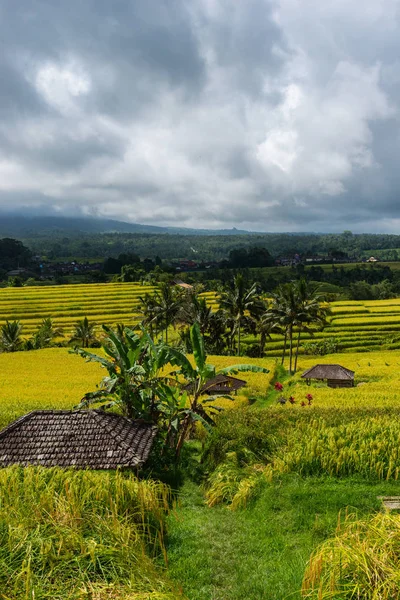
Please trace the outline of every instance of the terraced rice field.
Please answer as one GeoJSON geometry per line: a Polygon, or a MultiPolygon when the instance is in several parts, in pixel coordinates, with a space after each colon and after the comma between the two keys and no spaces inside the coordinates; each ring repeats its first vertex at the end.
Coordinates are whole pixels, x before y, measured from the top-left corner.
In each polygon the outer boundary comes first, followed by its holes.
{"type": "MultiPolygon", "coordinates": [[[[144,286],[137,283],[109,283],[103,284],[64,285],[59,286],[12,288],[0,289],[0,325],[4,324],[6,320],[20,320],[24,327],[23,334],[27,336],[31,335],[44,317],[52,317],[57,325],[63,328],[66,334],[70,332],[77,320],[87,316],[89,320],[99,324],[110,324],[123,323],[130,326],[138,322],[140,318],[138,312],[139,298],[146,293],[154,292],[157,287],[148,285],[144,286]]],[[[212,305],[216,305],[215,294],[211,293],[204,294],[212,305]]]]}
{"type": "MultiPolygon", "coordinates": [[[[107,373],[98,363],[88,363],[79,356],[69,353],[67,348],[49,348],[41,350],[0,354],[0,371],[1,375],[0,398],[0,429],[15,419],[32,410],[39,409],[70,409],[77,405],[86,392],[95,390],[96,386],[107,373]]],[[[251,373],[244,373],[239,376],[247,381],[247,385],[235,398],[234,402],[222,399],[218,402],[219,406],[231,408],[247,402],[248,398],[265,396],[269,385],[275,374],[275,359],[252,359],[248,358],[245,362],[270,368],[269,374],[251,373]]],[[[234,357],[220,356],[212,356],[207,359],[219,369],[242,361],[234,357]]]]}
{"type": "MultiPolygon", "coordinates": [[[[362,352],[380,349],[389,350],[400,349],[400,299],[391,299],[376,301],[348,301],[336,302],[331,304],[332,315],[329,320],[329,325],[321,332],[316,332],[314,337],[302,336],[302,340],[309,342],[322,340],[328,338],[334,338],[338,343],[341,351],[348,352],[362,352]]],[[[281,336],[275,335],[267,347],[266,355],[273,356],[279,354],[282,350],[283,345],[281,336]]]]}
{"type": "MultiPolygon", "coordinates": [[[[24,336],[31,336],[43,318],[49,316],[53,318],[57,326],[62,326],[66,336],[71,332],[76,321],[86,316],[98,325],[123,323],[130,326],[135,324],[141,319],[138,310],[140,296],[156,290],[155,286],[143,285],[136,283],[108,283],[38,287],[12,288],[0,289],[0,326],[7,320],[20,320],[24,327],[23,332],[24,336]]],[[[382,349],[400,349],[400,298],[380,301],[342,301],[331,304],[332,314],[329,325],[321,332],[316,332],[313,338],[304,335],[303,341],[316,341],[334,337],[339,344],[341,351],[349,352],[382,349]]],[[[281,353],[283,345],[282,336],[274,335],[267,345],[266,356],[277,356],[281,353]]],[[[218,308],[216,293],[206,291],[203,295],[214,309],[218,308]]],[[[246,340],[248,344],[256,343],[256,338],[249,336],[246,340]]]]}
{"type": "MultiPolygon", "coordinates": [[[[339,354],[333,354],[321,357],[303,356],[299,358],[298,373],[290,381],[290,386],[285,385],[286,391],[300,401],[293,406],[301,409],[300,404],[308,392],[313,395],[313,407],[345,409],[346,408],[391,408],[400,406],[400,399],[398,392],[400,385],[400,351],[378,351],[362,354],[356,352],[339,354]],[[336,363],[355,371],[355,388],[329,388],[325,382],[313,382],[309,387],[300,374],[317,363],[326,364],[336,363]]],[[[284,409],[293,407],[284,405],[284,409]]]]}

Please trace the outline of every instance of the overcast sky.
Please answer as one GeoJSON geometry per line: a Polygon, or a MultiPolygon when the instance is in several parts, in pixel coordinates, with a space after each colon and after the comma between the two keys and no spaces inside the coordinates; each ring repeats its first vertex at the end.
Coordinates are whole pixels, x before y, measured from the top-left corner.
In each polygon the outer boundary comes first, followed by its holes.
{"type": "Polygon", "coordinates": [[[235,227],[261,231],[365,231],[400,232],[400,0],[0,0],[0,208],[73,215],[90,214],[140,223],[214,228],[235,227]]]}

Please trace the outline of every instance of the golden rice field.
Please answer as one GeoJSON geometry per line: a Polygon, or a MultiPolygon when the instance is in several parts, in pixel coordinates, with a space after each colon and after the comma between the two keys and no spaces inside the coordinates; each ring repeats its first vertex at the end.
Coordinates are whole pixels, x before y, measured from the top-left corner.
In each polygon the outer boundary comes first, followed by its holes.
{"type": "MultiPolygon", "coordinates": [[[[0,354],[0,371],[1,375],[0,398],[0,428],[26,413],[36,409],[69,409],[75,406],[87,391],[92,391],[106,373],[99,364],[87,362],[82,358],[74,354],[70,354],[66,348],[52,348],[41,350],[0,354]]],[[[261,364],[270,369],[270,374],[245,373],[241,375],[248,383],[242,394],[237,396],[234,403],[223,399],[217,404],[230,407],[247,402],[247,398],[264,396],[275,371],[275,360],[246,359],[246,363],[261,364]]],[[[209,357],[209,362],[219,368],[240,362],[232,357],[209,357]]]]}
{"type": "MultiPolygon", "coordinates": [[[[11,288],[0,288],[0,325],[4,324],[6,320],[20,320],[24,327],[23,334],[30,336],[44,317],[52,317],[57,325],[63,327],[65,333],[69,333],[72,329],[77,320],[87,316],[89,320],[99,324],[107,324],[112,325],[123,322],[126,326],[137,323],[140,319],[138,312],[139,298],[156,290],[155,286],[132,283],[108,283],[100,284],[62,285],[58,286],[11,288]]],[[[212,307],[216,305],[215,293],[210,292],[203,293],[212,307]]]]}
{"type": "Polygon", "coordinates": [[[299,363],[299,373],[283,382],[283,395],[294,398],[295,404],[287,403],[274,409],[283,417],[289,419],[291,423],[285,434],[285,442],[274,460],[274,468],[278,473],[295,471],[303,475],[326,475],[341,477],[357,474],[367,478],[388,479],[400,479],[400,427],[398,417],[400,402],[398,391],[400,387],[400,351],[382,351],[366,354],[336,354],[324,357],[302,357],[299,363]],[[313,382],[309,387],[301,377],[301,372],[318,363],[336,363],[355,371],[355,388],[329,388],[325,382],[313,382]],[[311,407],[306,400],[306,394],[312,395],[311,407]],[[306,406],[301,406],[301,401],[306,402],[306,406]]]}
{"type": "MultiPolygon", "coordinates": [[[[20,320],[24,327],[23,335],[30,337],[44,317],[52,317],[57,325],[63,328],[66,335],[71,332],[76,321],[86,316],[98,325],[123,323],[127,325],[134,325],[141,319],[138,310],[141,295],[155,291],[157,287],[135,283],[108,283],[104,284],[89,284],[15,288],[0,288],[0,326],[7,320],[20,320]]],[[[332,314],[329,324],[323,332],[316,332],[313,338],[305,336],[303,341],[316,341],[328,338],[335,338],[344,352],[400,348],[400,298],[377,301],[339,301],[331,304],[332,314]]],[[[280,354],[283,343],[282,336],[274,334],[266,349],[266,356],[276,356],[280,354]]],[[[212,292],[202,294],[214,309],[219,308],[216,294],[212,292]]],[[[249,344],[257,342],[250,335],[246,340],[249,344]]]]}
{"type": "MultiPolygon", "coordinates": [[[[375,301],[343,301],[331,303],[330,307],[332,312],[329,323],[322,332],[318,332],[312,337],[306,335],[302,337],[303,341],[312,342],[318,341],[328,338],[334,338],[343,352],[364,352],[373,350],[400,349],[400,298],[375,301]]],[[[273,335],[273,340],[267,344],[267,356],[273,356],[280,353],[283,345],[281,336],[273,335]]]]}
{"type": "Polygon", "coordinates": [[[373,408],[400,407],[400,397],[398,391],[400,387],[400,351],[378,351],[366,354],[358,353],[349,353],[328,355],[323,357],[304,356],[299,358],[299,370],[290,382],[291,386],[285,386],[292,396],[301,401],[307,393],[312,393],[314,406],[328,408],[332,407],[339,408],[363,408],[368,407],[373,408]],[[308,386],[305,381],[301,379],[301,372],[317,364],[338,364],[355,371],[355,388],[328,388],[325,382],[316,382],[308,386]]]}

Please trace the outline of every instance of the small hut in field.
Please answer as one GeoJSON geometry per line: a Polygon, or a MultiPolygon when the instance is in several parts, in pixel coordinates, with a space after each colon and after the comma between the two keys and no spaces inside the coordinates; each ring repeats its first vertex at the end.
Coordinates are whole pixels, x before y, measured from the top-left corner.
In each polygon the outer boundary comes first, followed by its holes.
{"type": "Polygon", "coordinates": [[[189,292],[192,292],[194,289],[195,288],[191,285],[178,279],[176,279],[171,281],[171,285],[179,287],[189,292]]]}
{"type": "MultiPolygon", "coordinates": [[[[212,395],[229,395],[233,393],[236,394],[238,390],[246,385],[246,381],[231,376],[220,374],[215,377],[211,379],[205,384],[201,390],[201,394],[212,395]]],[[[190,393],[193,391],[193,384],[188,384],[182,388],[190,393]]]]}
{"type": "Polygon", "coordinates": [[[318,364],[303,373],[301,377],[306,379],[308,386],[312,380],[327,380],[327,385],[332,388],[354,387],[354,371],[348,369],[338,364],[318,364]]]}

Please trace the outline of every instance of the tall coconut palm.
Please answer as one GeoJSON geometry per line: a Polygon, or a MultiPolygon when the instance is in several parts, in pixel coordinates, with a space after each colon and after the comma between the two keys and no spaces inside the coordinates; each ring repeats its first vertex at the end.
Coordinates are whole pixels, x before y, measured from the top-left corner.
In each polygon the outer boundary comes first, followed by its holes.
{"type": "Polygon", "coordinates": [[[5,324],[1,326],[0,335],[0,346],[3,351],[8,352],[14,352],[20,349],[23,343],[21,337],[23,326],[19,321],[11,321],[11,322],[7,320],[5,324]]]}
{"type": "Polygon", "coordinates": [[[73,335],[70,339],[70,341],[80,341],[82,348],[88,348],[91,342],[93,342],[96,340],[96,336],[95,331],[96,323],[90,323],[86,316],[84,319],[77,321],[73,335]]]}
{"type": "Polygon", "coordinates": [[[158,291],[154,294],[152,310],[154,315],[150,322],[151,323],[155,323],[161,330],[165,330],[165,343],[168,344],[168,328],[177,322],[184,300],[184,294],[180,291],[168,283],[162,283],[160,286],[158,291]]]}
{"type": "Polygon", "coordinates": [[[322,329],[326,325],[327,319],[330,313],[330,308],[324,301],[320,285],[315,285],[311,284],[304,279],[300,279],[297,283],[296,288],[298,303],[298,307],[297,326],[298,332],[295,356],[294,369],[296,373],[297,367],[298,357],[301,333],[305,332],[312,334],[315,328],[322,329]]]}
{"type": "Polygon", "coordinates": [[[264,315],[263,318],[265,322],[273,323],[283,331],[284,335],[284,344],[282,356],[282,364],[284,364],[287,346],[289,343],[289,372],[291,373],[297,369],[297,362],[301,333],[306,331],[310,332],[317,327],[323,327],[329,310],[322,303],[322,297],[317,286],[312,286],[303,279],[297,281],[282,285],[277,290],[272,297],[272,303],[264,315]],[[297,340],[295,352],[293,345],[295,332],[297,332],[297,340]]]}
{"type": "Polygon", "coordinates": [[[246,313],[253,315],[257,312],[259,312],[260,302],[256,284],[254,283],[250,288],[246,287],[246,283],[242,273],[235,276],[232,285],[224,290],[221,295],[219,300],[220,306],[226,313],[228,317],[232,319],[234,324],[233,334],[237,333],[237,354],[240,355],[241,347],[241,332],[244,319],[246,313]]]}

